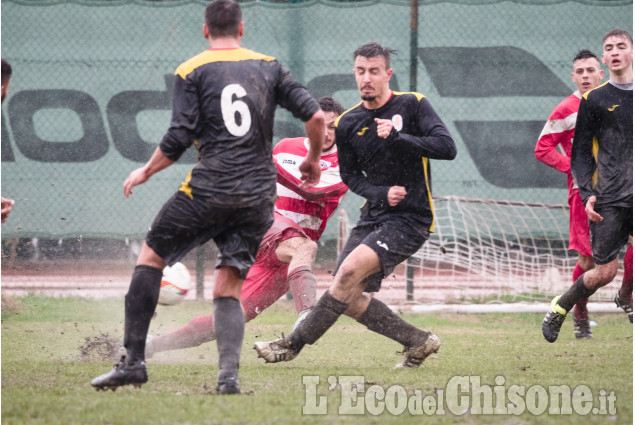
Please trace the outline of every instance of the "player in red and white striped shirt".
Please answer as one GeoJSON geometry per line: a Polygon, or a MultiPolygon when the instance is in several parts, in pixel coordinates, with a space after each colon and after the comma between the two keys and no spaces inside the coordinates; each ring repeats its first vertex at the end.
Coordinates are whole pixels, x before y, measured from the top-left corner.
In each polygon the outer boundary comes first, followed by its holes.
{"type": "MultiPolygon", "coordinates": [[[[289,138],[281,140],[274,148],[273,157],[277,170],[277,185],[278,199],[275,205],[274,222],[263,238],[256,257],[256,261],[250,269],[243,284],[240,301],[247,321],[253,319],[291,289],[300,321],[315,303],[316,281],[311,268],[317,249],[316,242],[323,233],[327,221],[336,210],[342,197],[348,189],[341,179],[339,173],[334,122],[343,111],[342,105],[330,97],[322,97],[318,101],[325,115],[326,132],[321,159],[321,175],[319,183],[310,189],[300,189],[301,174],[298,168],[308,149],[307,138],[289,138]]],[[[193,347],[216,339],[213,314],[195,318],[182,327],[166,335],[149,338],[146,345],[146,358],[157,352],[193,347]]]]}
{"type": "MultiPolygon", "coordinates": [[[[580,196],[578,187],[571,173],[570,165],[572,145],[577,115],[582,95],[598,86],[603,76],[599,61],[596,56],[590,50],[580,50],[573,59],[573,66],[572,79],[578,90],[562,101],[552,112],[536,144],[535,153],[536,158],[547,165],[566,174],[569,193],[568,200],[570,207],[570,238],[569,249],[578,251],[578,260],[573,272],[573,281],[595,265],[592,255],[588,219],[580,196]]],[[[586,307],[588,298],[584,298],[577,303],[574,310],[574,330],[576,338],[592,338],[589,324],[588,311],[586,307]]],[[[632,246],[629,246],[625,259],[625,271],[623,283],[632,288],[632,246]]]]}

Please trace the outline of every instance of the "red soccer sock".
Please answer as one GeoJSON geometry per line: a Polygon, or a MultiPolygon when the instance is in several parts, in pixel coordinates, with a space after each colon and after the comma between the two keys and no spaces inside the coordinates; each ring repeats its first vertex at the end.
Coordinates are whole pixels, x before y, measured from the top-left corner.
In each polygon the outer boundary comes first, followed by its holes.
{"type": "Polygon", "coordinates": [[[197,317],[178,329],[165,335],[152,338],[151,343],[151,349],[153,353],[165,351],[195,347],[215,339],[215,331],[213,314],[202,316],[197,317]]]}
{"type": "Polygon", "coordinates": [[[314,275],[309,266],[300,266],[289,272],[287,278],[293,297],[296,307],[298,313],[312,307],[316,304],[316,287],[317,283],[314,275]]]}
{"type": "Polygon", "coordinates": [[[624,272],[621,289],[620,290],[620,299],[627,301],[632,301],[633,283],[633,250],[632,245],[629,245],[625,254],[624,259],[624,272]]]}
{"type": "MultiPolygon", "coordinates": [[[[584,298],[577,301],[575,305],[573,313],[575,318],[579,320],[588,320],[588,310],[587,308],[588,298],[584,298]]],[[[574,268],[573,275],[573,280],[574,282],[585,272],[580,266],[579,262],[577,262],[574,268]]]]}

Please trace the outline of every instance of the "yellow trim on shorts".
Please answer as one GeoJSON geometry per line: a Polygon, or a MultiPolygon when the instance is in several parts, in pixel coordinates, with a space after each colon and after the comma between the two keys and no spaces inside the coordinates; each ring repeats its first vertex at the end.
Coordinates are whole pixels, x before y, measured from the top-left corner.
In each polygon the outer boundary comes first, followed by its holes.
{"type": "Polygon", "coordinates": [[[434,227],[435,221],[434,206],[430,188],[428,178],[428,163],[429,159],[426,157],[422,157],[422,161],[424,170],[424,175],[428,196],[429,202],[433,220],[430,227],[430,232],[434,232],[434,227]]]}

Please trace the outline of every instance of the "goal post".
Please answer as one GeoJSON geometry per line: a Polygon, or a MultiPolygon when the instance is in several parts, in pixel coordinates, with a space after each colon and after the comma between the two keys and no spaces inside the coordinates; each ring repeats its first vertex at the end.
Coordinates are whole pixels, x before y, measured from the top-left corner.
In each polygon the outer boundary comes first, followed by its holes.
{"type": "MultiPolygon", "coordinates": [[[[572,273],[577,261],[577,252],[568,250],[569,216],[569,205],[553,205],[534,203],[472,199],[451,196],[434,198],[435,225],[429,239],[418,252],[395,269],[395,276],[405,284],[404,301],[439,304],[476,304],[480,303],[499,304],[522,302],[545,302],[569,288],[572,283],[572,273]]],[[[612,283],[600,289],[593,297],[592,301],[611,301],[620,286],[623,273],[622,255],[621,254],[618,274],[612,283]]],[[[340,212],[338,248],[345,243],[349,229],[355,225],[349,222],[345,212],[340,212]]]]}

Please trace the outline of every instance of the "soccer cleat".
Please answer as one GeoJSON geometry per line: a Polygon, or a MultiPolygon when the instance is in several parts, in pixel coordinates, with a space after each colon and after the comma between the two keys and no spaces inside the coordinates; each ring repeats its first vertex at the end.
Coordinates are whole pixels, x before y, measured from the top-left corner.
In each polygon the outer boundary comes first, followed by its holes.
{"type": "Polygon", "coordinates": [[[91,381],[91,385],[97,390],[104,390],[111,389],[113,392],[117,387],[127,385],[132,385],[138,388],[149,380],[148,379],[145,361],[140,361],[132,365],[127,365],[125,356],[122,356],[119,363],[115,364],[113,369],[109,372],[99,376],[91,381]]]}
{"type": "Polygon", "coordinates": [[[618,307],[623,309],[628,316],[630,323],[633,323],[633,304],[632,299],[627,301],[628,300],[623,300],[620,295],[620,294],[619,290],[614,299],[614,301],[617,306],[618,307]]]}
{"type": "Polygon", "coordinates": [[[590,323],[589,319],[577,319],[574,315],[573,319],[574,325],[574,334],[577,339],[590,339],[594,337],[590,328],[590,323]]]}
{"type": "Polygon", "coordinates": [[[415,368],[420,366],[426,358],[432,354],[437,352],[441,344],[439,338],[433,333],[431,333],[422,345],[411,347],[404,347],[404,361],[401,363],[396,365],[393,369],[408,368],[415,368]]]}
{"type": "Polygon", "coordinates": [[[240,389],[239,382],[237,376],[228,376],[218,380],[218,384],[216,389],[218,394],[225,395],[240,394],[240,389]]]}
{"type": "Polygon", "coordinates": [[[551,302],[550,311],[546,315],[542,323],[542,330],[544,338],[549,342],[552,343],[557,340],[562,324],[566,317],[567,311],[565,310],[557,304],[560,296],[556,296],[551,302]]]}
{"type": "Polygon", "coordinates": [[[293,360],[298,355],[299,351],[295,351],[291,346],[291,342],[282,334],[282,337],[273,341],[267,342],[256,342],[253,348],[258,352],[258,358],[263,358],[266,363],[274,363],[293,360]]]}

